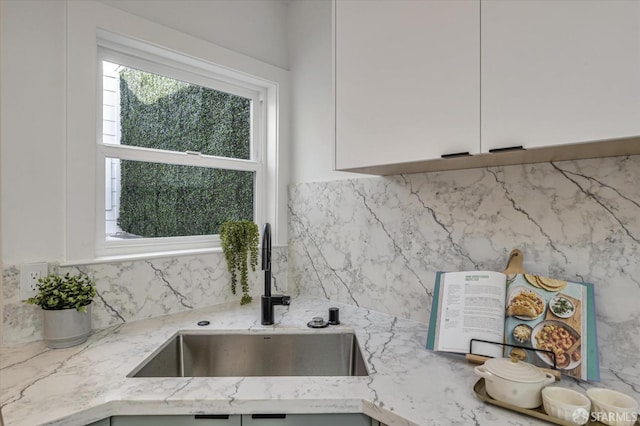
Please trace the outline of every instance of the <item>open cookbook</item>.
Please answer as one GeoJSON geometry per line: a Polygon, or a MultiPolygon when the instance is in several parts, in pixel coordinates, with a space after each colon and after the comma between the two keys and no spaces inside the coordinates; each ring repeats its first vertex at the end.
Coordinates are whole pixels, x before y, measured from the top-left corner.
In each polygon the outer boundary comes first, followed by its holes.
{"type": "Polygon", "coordinates": [[[555,353],[555,366],[564,374],[584,380],[599,380],[599,367],[593,285],[588,283],[575,283],[528,274],[509,274],[487,271],[437,273],[427,340],[427,350],[460,353],[471,353],[493,357],[509,356],[515,346],[526,348],[520,350],[527,362],[543,367],[552,368],[554,364],[553,356],[549,352],[555,353]],[[509,346],[482,342],[505,343],[509,346]]]}

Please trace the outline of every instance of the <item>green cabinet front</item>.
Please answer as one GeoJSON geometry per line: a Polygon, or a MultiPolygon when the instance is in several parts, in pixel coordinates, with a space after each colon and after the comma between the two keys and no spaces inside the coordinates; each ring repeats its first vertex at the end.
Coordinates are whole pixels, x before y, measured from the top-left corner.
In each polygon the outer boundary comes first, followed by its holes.
{"type": "Polygon", "coordinates": [[[364,414],[250,414],[248,415],[166,415],[132,416],[114,416],[109,419],[105,419],[93,425],[102,426],[137,426],[256,426],[372,426],[372,419],[364,414]]]}
{"type": "Polygon", "coordinates": [[[362,414],[309,414],[269,415],[256,415],[242,415],[242,426],[372,426],[371,418],[362,414]]]}
{"type": "Polygon", "coordinates": [[[148,416],[112,416],[110,426],[241,426],[241,415],[152,415],[148,416]]]}

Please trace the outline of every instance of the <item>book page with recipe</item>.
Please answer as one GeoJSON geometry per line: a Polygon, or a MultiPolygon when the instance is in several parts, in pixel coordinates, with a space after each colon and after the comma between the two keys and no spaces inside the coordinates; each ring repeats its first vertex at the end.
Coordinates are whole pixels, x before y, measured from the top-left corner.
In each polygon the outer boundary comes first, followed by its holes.
{"type": "MultiPolygon", "coordinates": [[[[463,353],[469,353],[471,339],[478,339],[501,343],[504,336],[504,310],[506,294],[506,276],[502,273],[491,271],[471,271],[469,272],[449,272],[441,275],[440,298],[438,310],[439,321],[434,350],[441,351],[463,353]]],[[[473,353],[486,356],[497,357],[502,356],[502,346],[479,342],[473,344],[473,353]]]]}

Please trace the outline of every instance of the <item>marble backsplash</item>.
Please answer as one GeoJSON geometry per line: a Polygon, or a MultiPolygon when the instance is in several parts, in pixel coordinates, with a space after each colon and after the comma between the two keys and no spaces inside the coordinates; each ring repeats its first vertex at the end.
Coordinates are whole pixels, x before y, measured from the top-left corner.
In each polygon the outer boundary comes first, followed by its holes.
{"type": "MultiPolygon", "coordinates": [[[[223,253],[197,255],[86,265],[71,267],[61,267],[55,263],[49,264],[49,273],[86,273],[96,281],[97,294],[92,311],[92,328],[97,329],[121,323],[150,318],[233,301],[241,299],[241,289],[238,283],[238,294],[234,296],[230,289],[230,278],[223,253]]],[[[33,341],[42,339],[41,308],[22,303],[19,292],[20,270],[17,265],[5,267],[3,271],[4,294],[3,327],[5,345],[33,341]]],[[[287,247],[274,247],[272,253],[272,274],[277,279],[272,282],[274,292],[282,292],[287,290],[287,247]]],[[[255,297],[252,303],[256,308],[256,321],[260,318],[260,300],[255,298],[262,294],[263,277],[259,262],[256,272],[250,272],[251,294],[255,297]]]]}
{"type": "Polygon", "coordinates": [[[524,251],[525,265],[535,265],[553,277],[595,283],[597,324],[602,366],[640,383],[640,156],[609,158],[370,178],[357,178],[338,181],[291,185],[289,192],[289,287],[293,294],[321,297],[427,323],[436,271],[473,270],[504,270],[509,252],[515,247],[524,251]]]}

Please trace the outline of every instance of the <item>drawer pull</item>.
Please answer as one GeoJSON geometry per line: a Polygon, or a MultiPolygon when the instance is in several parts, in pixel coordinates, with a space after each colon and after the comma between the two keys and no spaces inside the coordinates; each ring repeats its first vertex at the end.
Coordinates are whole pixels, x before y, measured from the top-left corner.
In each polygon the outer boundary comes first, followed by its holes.
{"type": "Polygon", "coordinates": [[[447,154],[441,155],[441,158],[445,159],[462,157],[469,156],[470,156],[470,153],[468,152],[459,152],[461,153],[457,153],[447,154]]]}
{"type": "Polygon", "coordinates": [[[218,415],[210,414],[208,415],[194,415],[194,418],[197,419],[210,419],[227,420],[229,419],[229,415],[218,415]]]}
{"type": "Polygon", "coordinates": [[[286,418],[286,414],[252,414],[252,419],[284,419],[286,418]]]}
{"type": "Polygon", "coordinates": [[[495,153],[513,151],[520,150],[524,150],[523,146],[519,145],[521,146],[516,146],[501,148],[490,149],[489,152],[490,153],[495,153]]]}

